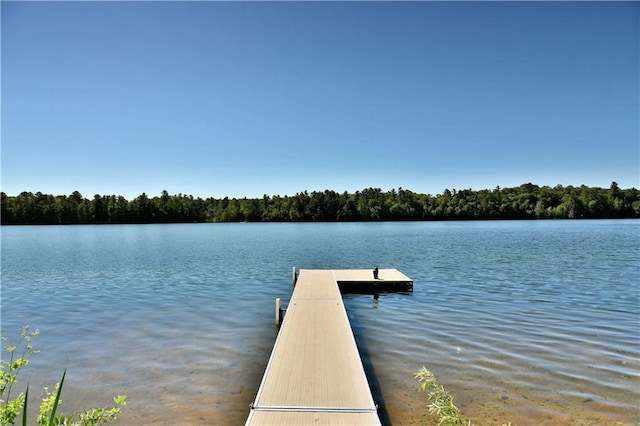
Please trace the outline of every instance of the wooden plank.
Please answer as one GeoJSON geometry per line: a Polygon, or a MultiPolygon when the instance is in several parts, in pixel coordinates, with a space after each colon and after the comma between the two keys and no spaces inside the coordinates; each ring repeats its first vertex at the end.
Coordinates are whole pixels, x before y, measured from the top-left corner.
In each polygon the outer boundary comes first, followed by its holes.
{"type": "Polygon", "coordinates": [[[335,271],[325,270],[301,270],[290,302],[251,412],[247,420],[247,425],[266,424],[345,424],[357,425],[380,424],[374,403],[336,280],[335,271]]]}

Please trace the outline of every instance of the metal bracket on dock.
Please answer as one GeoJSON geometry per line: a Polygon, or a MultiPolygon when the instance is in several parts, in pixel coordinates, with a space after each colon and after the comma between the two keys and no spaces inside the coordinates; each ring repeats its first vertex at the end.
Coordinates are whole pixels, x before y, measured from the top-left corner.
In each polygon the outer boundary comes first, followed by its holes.
{"type": "Polygon", "coordinates": [[[251,409],[255,411],[276,411],[283,412],[281,411],[290,412],[334,412],[357,413],[363,413],[376,412],[378,408],[367,408],[345,407],[321,407],[299,406],[256,406],[252,404],[251,409]]]}

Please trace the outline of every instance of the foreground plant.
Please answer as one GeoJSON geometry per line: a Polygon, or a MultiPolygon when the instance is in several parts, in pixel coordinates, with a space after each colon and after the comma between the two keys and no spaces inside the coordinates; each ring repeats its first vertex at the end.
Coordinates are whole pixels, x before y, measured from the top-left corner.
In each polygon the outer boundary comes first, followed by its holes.
{"type": "MultiPolygon", "coordinates": [[[[0,360],[0,425],[14,425],[18,415],[22,413],[22,425],[26,426],[28,418],[28,399],[29,389],[27,385],[26,391],[11,399],[11,393],[13,385],[18,382],[18,373],[29,364],[29,356],[37,353],[32,344],[33,339],[39,334],[39,330],[29,332],[29,326],[23,326],[20,342],[15,345],[5,344],[4,349],[7,354],[7,359],[0,360]]],[[[46,425],[50,426],[57,425],[92,426],[110,423],[116,420],[120,412],[120,407],[126,405],[126,395],[119,395],[114,398],[114,406],[110,408],[93,408],[78,414],[74,413],[69,415],[57,414],[58,407],[62,404],[61,394],[66,374],[65,370],[59,383],[55,384],[55,389],[52,393],[45,387],[45,397],[42,401],[36,421],[38,425],[46,425]]],[[[2,337],[3,342],[7,341],[7,337],[2,337]]]]}
{"type": "Polygon", "coordinates": [[[418,371],[414,373],[414,377],[420,382],[419,390],[423,392],[427,392],[428,410],[431,415],[438,416],[440,425],[457,426],[470,426],[471,422],[460,417],[459,409],[453,403],[453,397],[445,390],[443,386],[439,384],[433,373],[423,366],[418,371]]]}

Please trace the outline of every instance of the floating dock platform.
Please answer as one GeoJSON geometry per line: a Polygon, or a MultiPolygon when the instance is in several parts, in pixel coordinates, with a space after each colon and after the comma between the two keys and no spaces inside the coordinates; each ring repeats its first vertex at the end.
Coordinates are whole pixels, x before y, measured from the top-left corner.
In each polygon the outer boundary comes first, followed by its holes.
{"type": "Polygon", "coordinates": [[[362,290],[369,287],[372,292],[378,291],[376,286],[387,281],[399,287],[401,282],[412,289],[413,281],[395,269],[380,269],[376,280],[371,270],[308,270],[302,269],[297,277],[294,271],[294,290],[270,357],[260,386],[246,422],[246,426],[263,425],[381,425],[380,421],[342,299],[339,283],[346,283],[362,290]]]}
{"type": "Polygon", "coordinates": [[[334,270],[333,272],[339,287],[342,293],[374,294],[382,292],[411,292],[413,289],[413,281],[405,275],[396,269],[380,269],[378,272],[378,277],[374,278],[372,269],[351,269],[349,270],[334,270]]]}

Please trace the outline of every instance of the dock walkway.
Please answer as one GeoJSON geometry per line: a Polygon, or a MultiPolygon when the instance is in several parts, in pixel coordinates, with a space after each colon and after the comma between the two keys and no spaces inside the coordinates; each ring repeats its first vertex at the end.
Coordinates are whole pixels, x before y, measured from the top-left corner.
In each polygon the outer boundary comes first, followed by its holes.
{"type": "MultiPolygon", "coordinates": [[[[339,281],[370,283],[374,281],[371,270],[301,270],[259,389],[245,425],[315,425],[320,424],[343,425],[379,425],[380,421],[349,322],[338,285],[339,281]]],[[[385,280],[413,282],[395,269],[381,269],[377,283],[385,280]]]]}

